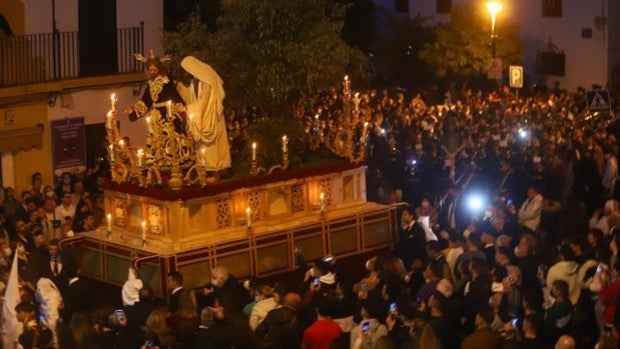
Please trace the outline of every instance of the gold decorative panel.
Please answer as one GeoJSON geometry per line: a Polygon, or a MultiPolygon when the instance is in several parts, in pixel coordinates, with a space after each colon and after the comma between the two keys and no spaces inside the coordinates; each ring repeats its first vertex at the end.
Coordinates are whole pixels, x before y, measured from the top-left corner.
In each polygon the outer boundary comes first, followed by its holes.
{"type": "Polygon", "coordinates": [[[301,184],[296,184],[291,186],[290,190],[291,194],[291,209],[292,213],[303,212],[305,209],[304,186],[301,184]]]}
{"type": "Polygon", "coordinates": [[[129,211],[129,218],[128,222],[129,226],[134,227],[141,227],[142,220],[143,221],[147,217],[144,217],[141,209],[140,205],[136,204],[131,204],[128,211],[129,211]]]}
{"type": "Polygon", "coordinates": [[[216,200],[216,206],[217,212],[216,219],[217,227],[218,229],[228,227],[231,225],[231,219],[230,198],[228,197],[222,199],[216,200]]]}
{"type": "Polygon", "coordinates": [[[288,195],[286,191],[277,191],[273,191],[269,192],[269,215],[272,216],[289,213],[288,195]]]}
{"type": "Polygon", "coordinates": [[[163,219],[162,221],[163,214],[161,206],[149,204],[148,207],[148,224],[149,232],[153,234],[161,234],[163,230],[163,219]]]}
{"type": "Polygon", "coordinates": [[[251,217],[253,222],[259,221],[262,214],[261,215],[260,193],[257,191],[253,192],[251,192],[246,195],[246,199],[247,207],[251,208],[252,217],[251,217]]]}
{"type": "Polygon", "coordinates": [[[331,180],[329,179],[325,179],[320,181],[319,187],[320,189],[320,193],[324,193],[324,202],[326,206],[331,205],[333,193],[332,192],[331,180]]]}
{"type": "Polygon", "coordinates": [[[355,184],[354,177],[355,176],[351,175],[349,176],[345,176],[343,179],[343,201],[348,202],[346,201],[351,201],[355,199],[355,184]]]}
{"type": "Polygon", "coordinates": [[[192,205],[188,205],[188,209],[187,209],[190,227],[191,227],[191,230],[195,230],[200,228],[202,219],[201,210],[202,207],[201,204],[194,204],[192,205]]]}
{"type": "Polygon", "coordinates": [[[119,227],[125,227],[127,223],[126,221],[127,213],[126,200],[121,199],[116,197],[113,201],[114,211],[114,224],[119,227]]]}

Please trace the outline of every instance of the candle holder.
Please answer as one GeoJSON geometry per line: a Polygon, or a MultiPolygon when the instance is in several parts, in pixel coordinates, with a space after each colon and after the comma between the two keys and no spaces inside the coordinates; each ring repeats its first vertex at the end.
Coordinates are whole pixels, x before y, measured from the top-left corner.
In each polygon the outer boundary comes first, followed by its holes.
{"type": "Polygon", "coordinates": [[[350,81],[348,75],[345,75],[343,79],[343,92],[345,99],[349,100],[351,96],[350,81]]]}
{"type": "Polygon", "coordinates": [[[168,183],[170,189],[175,190],[180,190],[181,187],[183,183],[183,179],[182,178],[180,165],[178,161],[174,161],[171,171],[171,177],[168,183]]]}
{"type": "Polygon", "coordinates": [[[251,160],[250,175],[252,176],[256,176],[258,173],[258,168],[256,159],[252,159],[254,160],[251,160]]]}
{"type": "Polygon", "coordinates": [[[288,152],[284,152],[282,156],[282,166],[284,169],[288,168],[289,164],[289,159],[288,152]]]}

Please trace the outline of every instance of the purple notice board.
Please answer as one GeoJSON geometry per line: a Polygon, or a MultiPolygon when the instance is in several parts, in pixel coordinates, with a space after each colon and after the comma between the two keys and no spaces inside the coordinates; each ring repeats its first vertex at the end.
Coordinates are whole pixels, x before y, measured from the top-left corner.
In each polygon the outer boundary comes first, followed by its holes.
{"type": "Polygon", "coordinates": [[[75,117],[51,121],[52,139],[53,164],[54,176],[60,176],[63,172],[78,173],[86,170],[86,155],[85,128],[84,117],[75,117]]]}

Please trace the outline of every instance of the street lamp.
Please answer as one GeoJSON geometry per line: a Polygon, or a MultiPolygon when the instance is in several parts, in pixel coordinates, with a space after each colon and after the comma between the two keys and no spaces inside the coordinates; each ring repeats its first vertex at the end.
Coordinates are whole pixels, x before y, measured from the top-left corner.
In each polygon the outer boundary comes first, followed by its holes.
{"type": "Polygon", "coordinates": [[[486,6],[490,14],[491,18],[491,34],[492,54],[493,58],[496,58],[496,42],[497,36],[495,33],[495,29],[496,17],[498,13],[502,10],[503,6],[502,4],[496,1],[491,1],[486,3],[486,6]]]}

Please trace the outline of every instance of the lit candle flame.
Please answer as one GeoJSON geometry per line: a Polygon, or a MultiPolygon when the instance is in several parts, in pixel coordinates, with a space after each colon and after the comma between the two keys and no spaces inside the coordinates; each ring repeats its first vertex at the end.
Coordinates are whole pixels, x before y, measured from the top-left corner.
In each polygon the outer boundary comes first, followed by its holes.
{"type": "Polygon", "coordinates": [[[112,216],[111,214],[107,214],[106,218],[107,220],[107,231],[110,232],[111,232],[112,226],[112,216]]]}

